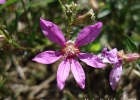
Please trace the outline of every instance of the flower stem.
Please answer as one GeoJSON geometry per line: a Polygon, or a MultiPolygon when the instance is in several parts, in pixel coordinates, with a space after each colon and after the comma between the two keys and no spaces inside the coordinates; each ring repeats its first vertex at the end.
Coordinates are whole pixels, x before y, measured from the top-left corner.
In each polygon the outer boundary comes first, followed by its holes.
{"type": "Polygon", "coordinates": [[[15,42],[13,41],[10,43],[17,48],[23,50],[28,50],[32,52],[36,51],[32,48],[26,48],[22,46],[21,46],[15,42]]]}
{"type": "Polygon", "coordinates": [[[67,35],[68,40],[71,36],[70,34],[71,30],[71,24],[72,20],[71,22],[71,17],[68,18],[68,22],[67,35]]]}
{"type": "Polygon", "coordinates": [[[12,41],[11,44],[20,49],[25,50],[27,49],[23,47],[22,47],[18,44],[12,41]]]}
{"type": "Polygon", "coordinates": [[[22,46],[21,46],[15,42],[13,41],[10,43],[17,48],[23,50],[28,50],[33,52],[36,51],[32,48],[26,48],[22,46]]]}

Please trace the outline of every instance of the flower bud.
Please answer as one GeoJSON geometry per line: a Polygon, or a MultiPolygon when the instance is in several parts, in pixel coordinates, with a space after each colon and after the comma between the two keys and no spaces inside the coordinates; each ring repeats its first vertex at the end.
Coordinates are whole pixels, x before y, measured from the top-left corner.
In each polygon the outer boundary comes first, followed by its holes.
{"type": "Polygon", "coordinates": [[[132,53],[124,54],[124,52],[125,51],[122,50],[118,51],[117,55],[118,57],[119,58],[123,59],[125,62],[130,62],[137,61],[140,57],[140,55],[137,53],[132,53]]]}
{"type": "Polygon", "coordinates": [[[124,56],[124,60],[127,62],[137,61],[140,57],[140,55],[137,53],[128,53],[130,54],[125,54],[124,56]]]}
{"type": "Polygon", "coordinates": [[[74,13],[76,13],[78,8],[76,3],[72,2],[70,5],[66,4],[65,6],[66,10],[65,8],[65,12],[67,16],[67,17],[71,17],[74,13]]]}
{"type": "Polygon", "coordinates": [[[95,16],[94,15],[96,14],[94,14],[92,9],[90,9],[86,14],[82,15],[79,16],[75,18],[73,24],[75,25],[79,25],[87,23],[89,23],[95,20],[95,16]]]}

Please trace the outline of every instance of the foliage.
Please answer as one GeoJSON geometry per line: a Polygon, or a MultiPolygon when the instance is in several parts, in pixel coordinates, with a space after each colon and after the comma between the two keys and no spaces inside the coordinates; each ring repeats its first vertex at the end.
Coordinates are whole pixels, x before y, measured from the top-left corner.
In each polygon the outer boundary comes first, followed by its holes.
{"type": "Polygon", "coordinates": [[[0,5],[0,29],[0,49],[0,99],[14,100],[38,100],[42,99],[49,100],[73,100],[78,97],[78,100],[82,100],[91,98],[98,99],[104,98],[105,99],[125,99],[133,98],[137,100],[140,99],[139,95],[140,73],[140,65],[139,61],[132,63],[127,63],[131,67],[125,67],[126,63],[123,62],[124,68],[122,76],[120,81],[116,90],[113,92],[109,84],[109,74],[112,68],[111,64],[102,69],[95,69],[88,67],[83,63],[81,63],[86,74],[87,73],[86,88],[82,90],[75,84],[75,80],[70,76],[64,90],[60,91],[57,87],[55,77],[55,75],[59,61],[53,64],[49,65],[44,65],[36,63],[31,60],[34,56],[40,52],[47,50],[53,50],[58,51],[60,47],[46,39],[42,33],[39,22],[39,18],[43,18],[56,24],[60,27],[66,37],[68,23],[62,6],[59,1],[63,4],[67,3],[71,4],[71,1],[78,3],[79,7],[77,11],[77,15],[72,16],[75,18],[86,13],[89,9],[93,8],[94,14],[95,12],[96,21],[91,21],[90,23],[86,23],[78,25],[73,25],[72,30],[71,36],[74,41],[75,38],[80,30],[86,26],[93,24],[99,21],[103,23],[103,27],[100,36],[92,43],[81,48],[81,51],[88,52],[96,54],[100,54],[105,44],[109,49],[116,48],[119,50],[123,50],[127,53],[140,52],[140,0],[97,0],[98,9],[94,9],[94,6],[90,5],[89,0],[7,0],[5,4],[0,5]],[[3,38],[6,40],[1,40],[3,38]]]}

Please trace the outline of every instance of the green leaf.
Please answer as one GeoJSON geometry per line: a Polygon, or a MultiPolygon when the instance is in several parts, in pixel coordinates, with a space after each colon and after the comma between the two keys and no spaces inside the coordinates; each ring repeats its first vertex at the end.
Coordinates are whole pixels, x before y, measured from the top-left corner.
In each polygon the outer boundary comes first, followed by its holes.
{"type": "Polygon", "coordinates": [[[98,12],[97,18],[101,18],[106,16],[111,13],[111,10],[108,9],[103,11],[99,13],[98,12]]]}
{"type": "Polygon", "coordinates": [[[71,2],[77,3],[77,0],[67,0],[67,3],[69,4],[73,3],[71,2]]]}
{"type": "Polygon", "coordinates": [[[88,50],[92,52],[99,52],[101,49],[101,44],[97,42],[93,42],[95,43],[90,43],[88,46],[88,50]]]}
{"type": "Polygon", "coordinates": [[[77,3],[77,0],[73,0],[73,2],[77,3]]]}
{"type": "Polygon", "coordinates": [[[71,4],[72,0],[67,0],[68,4],[71,4]]]}
{"type": "MultiPolygon", "coordinates": [[[[43,7],[44,7],[50,3],[54,2],[56,0],[36,0],[38,1],[33,1],[28,4],[28,7],[37,7],[41,5],[43,7]]],[[[27,9],[27,8],[26,7],[26,9],[27,9]]]]}
{"type": "Polygon", "coordinates": [[[18,1],[16,0],[7,0],[6,3],[0,6],[0,10],[18,1]]]}
{"type": "Polygon", "coordinates": [[[3,84],[4,84],[7,79],[6,77],[1,83],[0,81],[0,88],[1,88],[3,84]]]}
{"type": "Polygon", "coordinates": [[[126,35],[125,36],[125,44],[128,51],[133,52],[138,52],[138,49],[134,42],[131,40],[131,38],[126,35]]]}

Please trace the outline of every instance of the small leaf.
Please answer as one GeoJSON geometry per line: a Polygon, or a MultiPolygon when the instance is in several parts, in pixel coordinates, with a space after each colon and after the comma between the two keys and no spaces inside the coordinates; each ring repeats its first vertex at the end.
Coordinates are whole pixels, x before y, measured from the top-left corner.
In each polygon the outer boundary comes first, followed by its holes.
{"type": "Polygon", "coordinates": [[[0,6],[0,10],[18,1],[16,0],[7,0],[6,3],[0,6]]]}
{"type": "Polygon", "coordinates": [[[106,16],[111,13],[111,11],[107,9],[108,10],[101,11],[103,12],[98,13],[97,18],[101,18],[106,16]]]}
{"type": "Polygon", "coordinates": [[[71,4],[72,0],[67,0],[68,4],[71,4]]]}
{"type": "Polygon", "coordinates": [[[138,49],[134,42],[131,40],[131,38],[126,35],[125,36],[125,44],[128,51],[133,52],[138,52],[138,49]]]}
{"type": "Polygon", "coordinates": [[[7,79],[6,77],[1,83],[0,81],[0,88],[1,88],[3,84],[4,86],[4,84],[7,79]]]}

